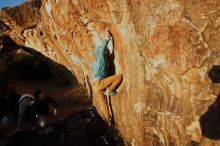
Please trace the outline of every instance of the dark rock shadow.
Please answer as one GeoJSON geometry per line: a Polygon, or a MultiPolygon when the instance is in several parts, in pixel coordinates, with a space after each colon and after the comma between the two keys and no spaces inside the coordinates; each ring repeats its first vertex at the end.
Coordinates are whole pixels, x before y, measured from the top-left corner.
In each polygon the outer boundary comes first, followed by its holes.
{"type": "MultiPolygon", "coordinates": [[[[16,53],[18,49],[19,49],[17,44],[8,36],[0,36],[0,58],[1,58],[7,61],[11,60],[16,53]]],[[[3,22],[0,21],[0,22],[1,23],[3,22]]],[[[0,24],[2,25],[4,24],[2,24],[0,24]]],[[[1,29],[1,26],[0,27],[1,29]]]]}
{"type": "Polygon", "coordinates": [[[215,102],[211,105],[206,113],[202,115],[200,119],[200,123],[202,128],[202,132],[203,136],[207,137],[208,138],[213,140],[217,140],[220,139],[220,94],[219,94],[215,102]]]}
{"type": "Polygon", "coordinates": [[[210,71],[209,73],[209,77],[210,77],[213,83],[220,83],[220,65],[214,65],[210,71]]]}
{"type": "Polygon", "coordinates": [[[41,53],[33,49],[28,47],[20,46],[23,50],[33,55],[43,62],[46,62],[44,63],[49,65],[48,66],[53,76],[57,78],[61,78],[60,79],[61,84],[66,84],[67,82],[72,85],[78,85],[78,83],[76,77],[72,74],[70,70],[68,70],[65,66],[60,64],[45,56],[41,53]]]}
{"type": "MultiPolygon", "coordinates": [[[[50,77],[58,79],[61,84],[69,84],[73,85],[78,84],[77,80],[73,74],[63,65],[60,64],[45,56],[41,53],[31,48],[19,45],[7,35],[2,35],[4,36],[0,36],[0,59],[4,60],[7,64],[9,64],[8,70],[11,69],[19,72],[19,73],[24,76],[21,78],[28,79],[33,79],[37,76],[36,80],[42,79],[44,78],[49,79],[50,77]],[[16,58],[16,54],[19,49],[21,49],[28,53],[32,55],[33,57],[26,55],[22,55],[24,56],[19,58],[20,61],[14,61],[13,58],[16,58]]],[[[11,77],[8,72],[6,78],[6,79],[11,77]]]]}
{"type": "Polygon", "coordinates": [[[106,55],[106,59],[108,62],[108,75],[111,76],[115,74],[116,73],[115,71],[116,69],[115,70],[115,65],[114,61],[115,59],[114,46],[115,48],[114,44],[114,40],[112,40],[112,45],[113,49],[111,54],[109,50],[110,49],[106,49],[105,51],[106,55]]]}

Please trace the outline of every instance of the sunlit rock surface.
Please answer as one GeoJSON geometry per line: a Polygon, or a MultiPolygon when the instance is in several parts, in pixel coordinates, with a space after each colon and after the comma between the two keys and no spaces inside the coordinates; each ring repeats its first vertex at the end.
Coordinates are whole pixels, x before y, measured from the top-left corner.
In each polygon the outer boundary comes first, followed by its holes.
{"type": "MultiPolygon", "coordinates": [[[[219,125],[220,120],[218,111],[211,116],[216,117],[214,121],[211,121],[204,115],[217,98],[220,88],[218,84],[213,84],[208,75],[212,66],[220,64],[220,4],[219,0],[206,0],[204,1],[192,0],[85,0],[45,0],[29,2],[18,7],[3,9],[1,13],[1,33],[9,36],[20,45],[32,48],[42,53],[46,56],[61,64],[65,65],[77,78],[80,83],[85,84],[84,79],[87,74],[92,85],[92,77],[90,66],[94,59],[93,50],[105,36],[105,29],[109,27],[114,36],[115,54],[114,60],[116,73],[122,73],[124,77],[123,83],[119,89],[119,94],[111,99],[116,123],[126,145],[136,146],[159,145],[169,146],[173,145],[178,146],[198,144],[203,145],[216,145],[220,144],[218,140],[214,142],[211,135],[203,136],[201,125],[219,125]],[[200,117],[204,117],[202,121],[200,117]]],[[[93,104],[100,106],[97,98],[94,94],[93,99],[93,104]]],[[[217,139],[220,138],[220,134],[216,133],[217,139]]],[[[220,129],[220,125],[213,129],[220,129]]]]}

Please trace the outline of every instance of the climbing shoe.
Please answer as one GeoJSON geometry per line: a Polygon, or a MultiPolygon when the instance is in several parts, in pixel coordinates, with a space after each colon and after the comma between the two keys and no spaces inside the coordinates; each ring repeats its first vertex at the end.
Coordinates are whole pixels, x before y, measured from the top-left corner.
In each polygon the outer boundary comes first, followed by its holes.
{"type": "Polygon", "coordinates": [[[116,91],[112,91],[110,92],[107,90],[103,93],[107,96],[114,96],[118,93],[116,91]]]}

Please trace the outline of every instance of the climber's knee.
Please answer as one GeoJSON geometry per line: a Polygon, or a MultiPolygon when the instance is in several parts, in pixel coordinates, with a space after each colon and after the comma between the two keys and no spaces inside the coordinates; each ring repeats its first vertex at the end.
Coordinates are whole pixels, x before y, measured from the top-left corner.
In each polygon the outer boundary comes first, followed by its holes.
{"type": "Polygon", "coordinates": [[[123,80],[123,75],[121,74],[118,75],[118,80],[121,81],[123,80]]]}

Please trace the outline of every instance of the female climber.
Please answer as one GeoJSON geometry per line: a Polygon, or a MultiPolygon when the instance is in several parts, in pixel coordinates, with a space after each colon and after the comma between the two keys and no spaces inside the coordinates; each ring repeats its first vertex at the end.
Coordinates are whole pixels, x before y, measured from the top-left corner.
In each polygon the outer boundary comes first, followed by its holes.
{"type": "Polygon", "coordinates": [[[113,118],[110,113],[108,106],[108,102],[107,101],[106,96],[113,96],[117,94],[116,89],[121,83],[123,78],[122,74],[108,76],[108,72],[109,72],[107,56],[106,55],[108,50],[106,49],[109,42],[110,41],[112,42],[113,40],[111,32],[108,30],[106,31],[107,35],[101,45],[96,48],[94,54],[95,52],[95,61],[91,66],[93,74],[93,83],[94,91],[98,97],[102,107],[101,106],[101,110],[104,120],[109,124],[107,125],[112,126],[113,122],[113,118]]]}

